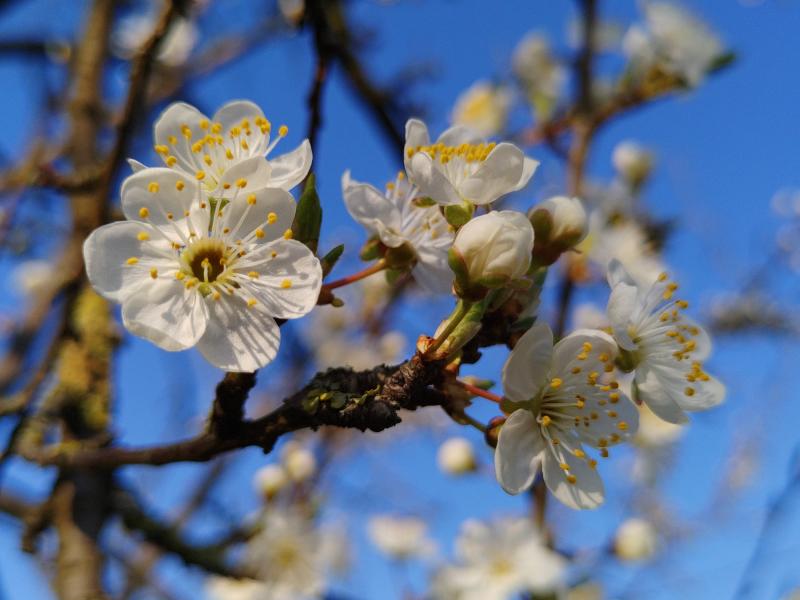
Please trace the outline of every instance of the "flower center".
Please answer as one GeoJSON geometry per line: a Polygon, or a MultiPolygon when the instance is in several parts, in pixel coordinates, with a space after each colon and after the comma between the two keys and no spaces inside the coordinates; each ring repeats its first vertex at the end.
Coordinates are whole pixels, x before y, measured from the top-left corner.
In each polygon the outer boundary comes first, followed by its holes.
{"type": "Polygon", "coordinates": [[[464,143],[457,146],[448,146],[442,143],[438,143],[425,146],[418,146],[414,148],[409,148],[407,152],[409,158],[419,152],[423,152],[443,164],[447,164],[454,159],[459,158],[465,162],[470,163],[483,162],[488,157],[492,150],[496,147],[496,143],[492,142],[490,143],[470,144],[464,143]]]}
{"type": "Polygon", "coordinates": [[[202,238],[188,246],[181,254],[180,259],[183,272],[187,275],[195,278],[201,283],[209,284],[217,282],[222,283],[227,279],[228,269],[232,254],[231,250],[222,240],[213,238],[202,238]]]}

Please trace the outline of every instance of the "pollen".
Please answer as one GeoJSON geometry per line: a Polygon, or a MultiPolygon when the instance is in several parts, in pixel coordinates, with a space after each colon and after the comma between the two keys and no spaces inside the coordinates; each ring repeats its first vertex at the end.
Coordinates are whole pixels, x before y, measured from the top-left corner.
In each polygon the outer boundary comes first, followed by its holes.
{"type": "Polygon", "coordinates": [[[629,427],[626,421],[621,421],[617,423],[617,428],[622,431],[626,431],[629,427]]]}
{"type": "Polygon", "coordinates": [[[684,391],[685,395],[690,397],[694,395],[695,393],[695,389],[691,387],[686,387],[684,391]]]}
{"type": "Polygon", "coordinates": [[[293,233],[291,229],[287,229],[283,234],[283,238],[287,240],[289,240],[293,238],[293,233]]]}
{"type": "Polygon", "coordinates": [[[241,178],[236,181],[236,186],[240,188],[243,188],[247,186],[247,181],[245,178],[241,178]]]}
{"type": "Polygon", "coordinates": [[[577,482],[577,477],[574,475],[570,474],[566,476],[566,478],[567,482],[573,485],[575,485],[577,482]]]}
{"type": "Polygon", "coordinates": [[[255,230],[255,236],[260,239],[264,237],[265,235],[263,229],[259,228],[255,230]]]}
{"type": "Polygon", "coordinates": [[[253,279],[257,279],[259,277],[259,273],[255,271],[250,271],[248,274],[249,277],[253,279]]]}
{"type": "Polygon", "coordinates": [[[269,212],[267,216],[267,223],[271,225],[272,224],[273,224],[277,221],[278,217],[276,213],[272,212],[269,212]]]}
{"type": "Polygon", "coordinates": [[[257,304],[257,303],[256,299],[252,298],[249,298],[247,302],[248,307],[252,307],[251,308],[257,304]]]}
{"type": "Polygon", "coordinates": [[[150,239],[150,235],[146,232],[142,231],[137,234],[137,239],[140,241],[146,241],[150,239]]]}
{"type": "Polygon", "coordinates": [[[178,181],[177,181],[175,186],[178,191],[182,191],[184,189],[185,185],[184,181],[180,180],[178,181]]]}
{"type": "Polygon", "coordinates": [[[279,135],[280,137],[284,137],[289,134],[288,133],[288,127],[285,125],[281,125],[279,128],[279,135]]]}
{"type": "Polygon", "coordinates": [[[247,203],[252,206],[256,204],[257,198],[255,194],[250,194],[247,198],[247,203]]]}
{"type": "Polygon", "coordinates": [[[196,172],[195,176],[197,180],[202,181],[205,177],[206,175],[204,171],[200,170],[196,172]]]}
{"type": "Polygon", "coordinates": [[[154,149],[157,153],[164,155],[168,154],[169,150],[168,146],[164,145],[156,145],[155,144],[154,149]]]}
{"type": "Polygon", "coordinates": [[[177,158],[174,156],[167,156],[165,159],[165,163],[170,167],[174,166],[177,162],[177,158]]]}
{"type": "Polygon", "coordinates": [[[550,383],[550,387],[554,389],[558,389],[562,384],[563,383],[562,379],[558,378],[553,378],[550,383]]]}
{"type": "Polygon", "coordinates": [[[137,264],[139,261],[140,260],[136,257],[131,257],[126,260],[126,264],[131,266],[137,264]]]}
{"type": "Polygon", "coordinates": [[[288,289],[292,287],[292,282],[288,279],[283,279],[280,285],[281,289],[288,289]]]}
{"type": "Polygon", "coordinates": [[[549,416],[545,415],[543,416],[542,416],[540,421],[541,425],[545,427],[549,426],[551,422],[551,418],[549,416]]]}
{"type": "Polygon", "coordinates": [[[150,269],[150,276],[152,279],[156,279],[158,276],[158,272],[157,268],[154,267],[150,269]]]}

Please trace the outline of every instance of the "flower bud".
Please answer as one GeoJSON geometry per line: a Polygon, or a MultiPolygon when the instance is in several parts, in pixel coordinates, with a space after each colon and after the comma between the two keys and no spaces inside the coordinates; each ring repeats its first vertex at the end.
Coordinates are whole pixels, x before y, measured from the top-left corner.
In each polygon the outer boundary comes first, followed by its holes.
{"type": "Polygon", "coordinates": [[[262,494],[268,501],[274,498],[281,490],[285,488],[289,481],[285,469],[279,465],[275,464],[270,464],[257,471],[254,477],[254,485],[258,492],[262,494]]]}
{"type": "Polygon", "coordinates": [[[301,482],[307,480],[315,474],[317,466],[316,459],[311,451],[303,447],[296,443],[290,442],[285,446],[282,458],[284,467],[290,479],[295,482],[301,482]]]}
{"type": "Polygon", "coordinates": [[[501,287],[525,275],[530,265],[535,232],[525,215],[516,211],[493,211],[471,220],[459,230],[449,255],[449,263],[456,275],[458,287],[465,291],[476,286],[487,288],[501,287]]]}
{"type": "Polygon", "coordinates": [[[615,537],[614,546],[617,557],[621,560],[628,561],[635,561],[648,559],[655,553],[657,544],[656,532],[652,524],[641,518],[631,518],[622,523],[618,529],[615,537]]]}
{"type": "Polygon", "coordinates": [[[530,213],[530,219],[535,232],[534,258],[536,263],[542,266],[550,265],[564,252],[574,247],[584,239],[588,231],[587,218],[586,212],[580,199],[566,196],[555,196],[534,207],[530,213]]]}
{"type": "Polygon", "coordinates": [[[625,141],[618,144],[613,151],[612,158],[612,163],[619,174],[622,178],[636,188],[643,183],[649,176],[653,166],[653,159],[652,154],[643,147],[635,142],[629,141],[625,141]]]}
{"type": "Polygon", "coordinates": [[[460,475],[475,471],[477,467],[474,451],[471,443],[466,438],[460,437],[452,437],[444,442],[440,447],[437,454],[437,462],[441,470],[446,473],[452,475],[460,475]]]}

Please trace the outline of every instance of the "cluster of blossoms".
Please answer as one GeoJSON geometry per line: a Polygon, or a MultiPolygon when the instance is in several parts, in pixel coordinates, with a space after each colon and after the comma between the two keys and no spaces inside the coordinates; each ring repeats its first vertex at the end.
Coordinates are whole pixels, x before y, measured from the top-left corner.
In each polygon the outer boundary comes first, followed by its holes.
{"type": "Polygon", "coordinates": [[[305,245],[291,238],[296,203],[288,191],[307,175],[312,158],[307,141],[291,153],[269,160],[267,156],[286,134],[286,126],[280,128],[278,137],[271,141],[271,125],[258,107],[249,102],[239,101],[226,104],[210,119],[189,105],[178,103],[167,108],[155,125],[155,149],[167,166],[148,168],[136,163],[134,172],[121,186],[121,208],[127,220],[103,226],[91,234],[83,246],[88,277],[97,291],[109,300],[122,304],[123,323],[130,332],[148,339],[165,350],[174,351],[197,346],[205,358],[215,366],[230,371],[255,371],[276,357],[281,333],[275,320],[302,317],[315,306],[322,279],[321,263],[305,245]]]}

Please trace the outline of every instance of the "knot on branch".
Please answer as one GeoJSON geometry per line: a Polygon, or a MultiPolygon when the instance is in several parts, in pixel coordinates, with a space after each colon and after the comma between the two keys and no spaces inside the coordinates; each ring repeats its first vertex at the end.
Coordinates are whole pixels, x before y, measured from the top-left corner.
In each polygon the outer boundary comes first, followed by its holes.
{"type": "Polygon", "coordinates": [[[227,373],[217,386],[208,426],[209,432],[221,439],[229,439],[235,437],[240,431],[244,416],[244,405],[251,389],[256,385],[256,373],[227,373]]]}

